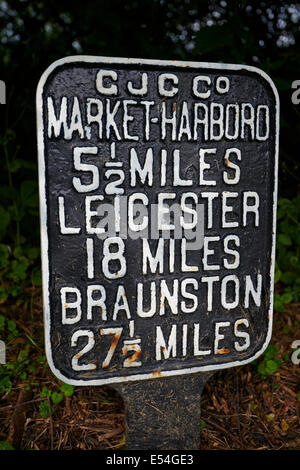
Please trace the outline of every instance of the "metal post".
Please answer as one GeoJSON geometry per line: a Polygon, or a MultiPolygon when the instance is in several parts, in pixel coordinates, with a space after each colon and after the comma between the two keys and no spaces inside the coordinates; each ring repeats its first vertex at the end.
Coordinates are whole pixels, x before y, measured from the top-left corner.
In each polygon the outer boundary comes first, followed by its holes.
{"type": "Polygon", "coordinates": [[[113,387],[119,392],[124,400],[126,416],[126,449],[131,450],[196,450],[200,448],[200,397],[206,382],[212,374],[199,373],[192,375],[185,375],[166,378],[159,378],[145,381],[130,382],[113,387]]]}

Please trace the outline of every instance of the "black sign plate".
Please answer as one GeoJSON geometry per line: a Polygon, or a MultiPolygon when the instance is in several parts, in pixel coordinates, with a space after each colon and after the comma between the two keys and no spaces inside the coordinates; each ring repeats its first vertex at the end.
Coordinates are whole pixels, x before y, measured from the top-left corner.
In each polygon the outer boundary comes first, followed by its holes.
{"type": "Polygon", "coordinates": [[[266,347],[271,337],[276,213],[279,103],[276,89],[268,76],[257,68],[236,65],[77,56],[65,58],[52,64],[42,76],[37,91],[37,104],[42,260],[46,349],[49,364],[55,375],[65,382],[80,385],[97,385],[214,370],[248,363],[258,357],[266,347]]]}

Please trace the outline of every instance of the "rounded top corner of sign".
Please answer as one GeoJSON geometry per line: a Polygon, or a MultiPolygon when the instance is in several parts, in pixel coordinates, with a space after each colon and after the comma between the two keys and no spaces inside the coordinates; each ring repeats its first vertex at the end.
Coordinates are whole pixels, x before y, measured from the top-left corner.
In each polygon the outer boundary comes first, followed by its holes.
{"type": "Polygon", "coordinates": [[[41,76],[37,86],[37,98],[42,95],[43,89],[49,78],[53,73],[53,72],[69,63],[78,62],[83,62],[88,58],[86,57],[92,58],[89,56],[83,56],[79,55],[77,56],[67,56],[56,60],[49,65],[44,71],[41,76]]]}
{"type": "Polygon", "coordinates": [[[243,69],[254,74],[258,76],[258,78],[263,80],[273,94],[274,96],[277,109],[279,109],[279,94],[277,89],[271,77],[263,70],[255,66],[243,65],[241,65],[241,70],[243,69]]]}

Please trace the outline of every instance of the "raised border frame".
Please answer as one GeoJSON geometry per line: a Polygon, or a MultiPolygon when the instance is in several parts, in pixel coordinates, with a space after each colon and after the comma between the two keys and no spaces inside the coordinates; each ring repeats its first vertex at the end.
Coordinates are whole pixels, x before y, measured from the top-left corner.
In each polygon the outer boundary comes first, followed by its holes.
{"type": "Polygon", "coordinates": [[[170,371],[160,371],[159,377],[191,374],[199,372],[206,372],[244,365],[257,359],[266,349],[271,339],[273,319],[274,275],[275,265],[276,222],[277,206],[278,165],[279,143],[279,96],[276,88],[271,78],[263,71],[256,67],[244,65],[200,62],[127,58],[113,58],[98,56],[77,55],[65,57],[54,62],[45,70],[40,79],[37,87],[36,100],[39,180],[40,214],[41,238],[41,251],[43,292],[44,326],[46,357],[51,370],[56,377],[66,383],[79,386],[96,386],[140,380],[153,379],[156,375],[152,373],[144,373],[132,374],[127,376],[104,379],[78,380],[65,377],[55,366],[52,359],[52,353],[50,339],[50,332],[51,324],[50,320],[49,279],[48,239],[47,224],[47,208],[44,151],[43,93],[44,87],[49,77],[55,69],[66,64],[81,62],[85,63],[121,65],[148,65],[183,68],[190,67],[202,69],[208,69],[238,71],[246,71],[258,74],[262,78],[269,84],[274,94],[276,114],[275,118],[276,126],[275,145],[273,207],[272,242],[270,270],[270,302],[268,314],[268,329],[266,339],[260,350],[253,356],[241,361],[234,361],[229,363],[194,367],[170,371]]]}

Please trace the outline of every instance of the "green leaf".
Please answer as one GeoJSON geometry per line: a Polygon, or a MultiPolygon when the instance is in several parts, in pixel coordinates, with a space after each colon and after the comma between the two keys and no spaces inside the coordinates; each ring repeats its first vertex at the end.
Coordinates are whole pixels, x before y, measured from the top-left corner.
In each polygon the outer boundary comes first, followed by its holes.
{"type": "Polygon", "coordinates": [[[53,392],[51,396],[51,398],[54,404],[56,404],[60,403],[63,399],[64,395],[56,392],[53,392]]]}
{"type": "Polygon", "coordinates": [[[40,392],[40,396],[41,398],[46,397],[51,397],[51,392],[52,394],[51,390],[50,390],[46,387],[44,386],[41,393],[40,392]]]}
{"type": "Polygon", "coordinates": [[[17,259],[21,258],[23,255],[23,250],[21,246],[18,246],[14,248],[13,252],[13,256],[17,259]]]}
{"type": "Polygon", "coordinates": [[[41,272],[40,268],[34,268],[32,272],[32,277],[31,275],[32,282],[35,287],[40,287],[42,284],[42,279],[41,272]]]}
{"type": "Polygon", "coordinates": [[[5,376],[1,377],[0,378],[0,394],[4,395],[12,387],[12,383],[10,379],[6,374],[5,376]]]}
{"type": "Polygon", "coordinates": [[[14,449],[10,443],[6,441],[0,441],[0,450],[14,450],[14,449]]]}
{"type": "Polygon", "coordinates": [[[263,362],[261,362],[258,366],[258,368],[257,369],[260,374],[264,376],[265,375],[266,375],[265,367],[263,362]]]}
{"type": "Polygon", "coordinates": [[[29,181],[25,181],[21,184],[20,193],[22,205],[26,207],[37,207],[38,205],[38,195],[37,184],[35,180],[27,180],[29,181]]]}
{"type": "Polygon", "coordinates": [[[279,366],[278,365],[277,361],[276,361],[272,359],[267,361],[266,360],[265,372],[270,375],[275,373],[278,369],[279,366]]]}
{"type": "Polygon", "coordinates": [[[206,422],[205,421],[201,419],[200,422],[200,430],[202,430],[206,428],[206,422]]]}
{"type": "Polygon", "coordinates": [[[17,361],[20,362],[25,362],[23,361],[27,360],[29,351],[25,348],[26,349],[22,349],[19,353],[17,357],[17,361]]]}
{"type": "Polygon", "coordinates": [[[43,363],[47,362],[46,361],[46,356],[44,355],[42,356],[40,356],[37,358],[38,362],[43,363]]]}
{"type": "Polygon", "coordinates": [[[67,384],[63,384],[60,388],[60,389],[64,394],[67,397],[71,397],[73,395],[74,391],[74,386],[67,384]]]}
{"type": "Polygon", "coordinates": [[[295,242],[297,245],[300,245],[300,234],[299,232],[295,232],[293,235],[295,242]]]}
{"type": "Polygon", "coordinates": [[[3,303],[4,302],[8,299],[8,293],[5,288],[1,287],[0,288],[0,301],[1,299],[3,303]]]}
{"type": "MultiPolygon", "coordinates": [[[[39,404],[39,409],[40,415],[44,418],[45,418],[49,417],[50,413],[49,412],[49,404],[47,400],[43,401],[39,404]]],[[[55,413],[54,412],[54,407],[50,406],[51,414],[55,413]]]]}
{"type": "Polygon", "coordinates": [[[17,172],[20,168],[31,169],[35,169],[36,167],[36,165],[34,163],[26,161],[26,160],[19,159],[15,159],[10,165],[10,172],[13,173],[17,172]]]}
{"type": "Polygon", "coordinates": [[[26,279],[27,275],[28,262],[24,260],[22,256],[21,260],[13,260],[11,264],[11,267],[10,272],[8,277],[10,277],[13,281],[18,282],[26,279]]]}
{"type": "Polygon", "coordinates": [[[16,297],[21,294],[23,293],[23,291],[21,287],[22,286],[16,285],[12,285],[9,291],[9,293],[13,296],[11,297],[16,297]]]}
{"type": "Polygon", "coordinates": [[[297,275],[294,273],[290,271],[283,273],[280,280],[285,284],[289,285],[293,283],[297,278],[297,275]]]}
{"type": "Polygon", "coordinates": [[[292,202],[288,199],[283,197],[279,199],[278,204],[279,206],[284,208],[286,209],[291,207],[292,206],[292,202]]]}
{"type": "Polygon", "coordinates": [[[274,307],[275,311],[280,312],[284,312],[285,310],[283,303],[282,304],[281,299],[275,299],[274,302],[274,307]]]}
{"type": "Polygon", "coordinates": [[[289,262],[290,260],[290,263],[292,266],[297,268],[298,266],[299,268],[299,258],[296,256],[291,256],[289,262]]]}
{"type": "Polygon", "coordinates": [[[0,269],[3,269],[7,267],[9,263],[8,264],[9,254],[8,246],[3,244],[0,244],[0,269]]]}
{"type": "Polygon", "coordinates": [[[279,348],[276,346],[270,344],[266,349],[263,355],[264,355],[264,359],[267,360],[274,358],[279,351],[279,348]]]}
{"type": "Polygon", "coordinates": [[[274,280],[275,284],[276,283],[279,281],[282,274],[281,270],[276,266],[274,280]]]}
{"type": "Polygon", "coordinates": [[[29,259],[34,260],[39,257],[40,252],[39,248],[35,247],[30,248],[27,252],[27,255],[29,259]]]}
{"type": "Polygon", "coordinates": [[[292,245],[292,241],[290,236],[286,234],[281,234],[283,233],[279,234],[278,233],[277,240],[278,242],[285,246],[290,246],[292,245]]]}
{"type": "Polygon", "coordinates": [[[277,220],[279,220],[285,216],[286,215],[286,211],[283,207],[279,207],[277,213],[277,220]]]}
{"type": "Polygon", "coordinates": [[[8,319],[7,322],[7,326],[9,331],[14,334],[17,335],[18,335],[18,330],[15,322],[11,320],[8,319]]]}
{"type": "Polygon", "coordinates": [[[0,233],[5,234],[8,226],[10,222],[11,218],[10,213],[6,210],[4,208],[1,204],[0,206],[0,233]]]}
{"type": "Polygon", "coordinates": [[[291,303],[293,299],[293,295],[290,293],[284,293],[281,297],[281,299],[282,303],[286,304],[291,303]]]}

